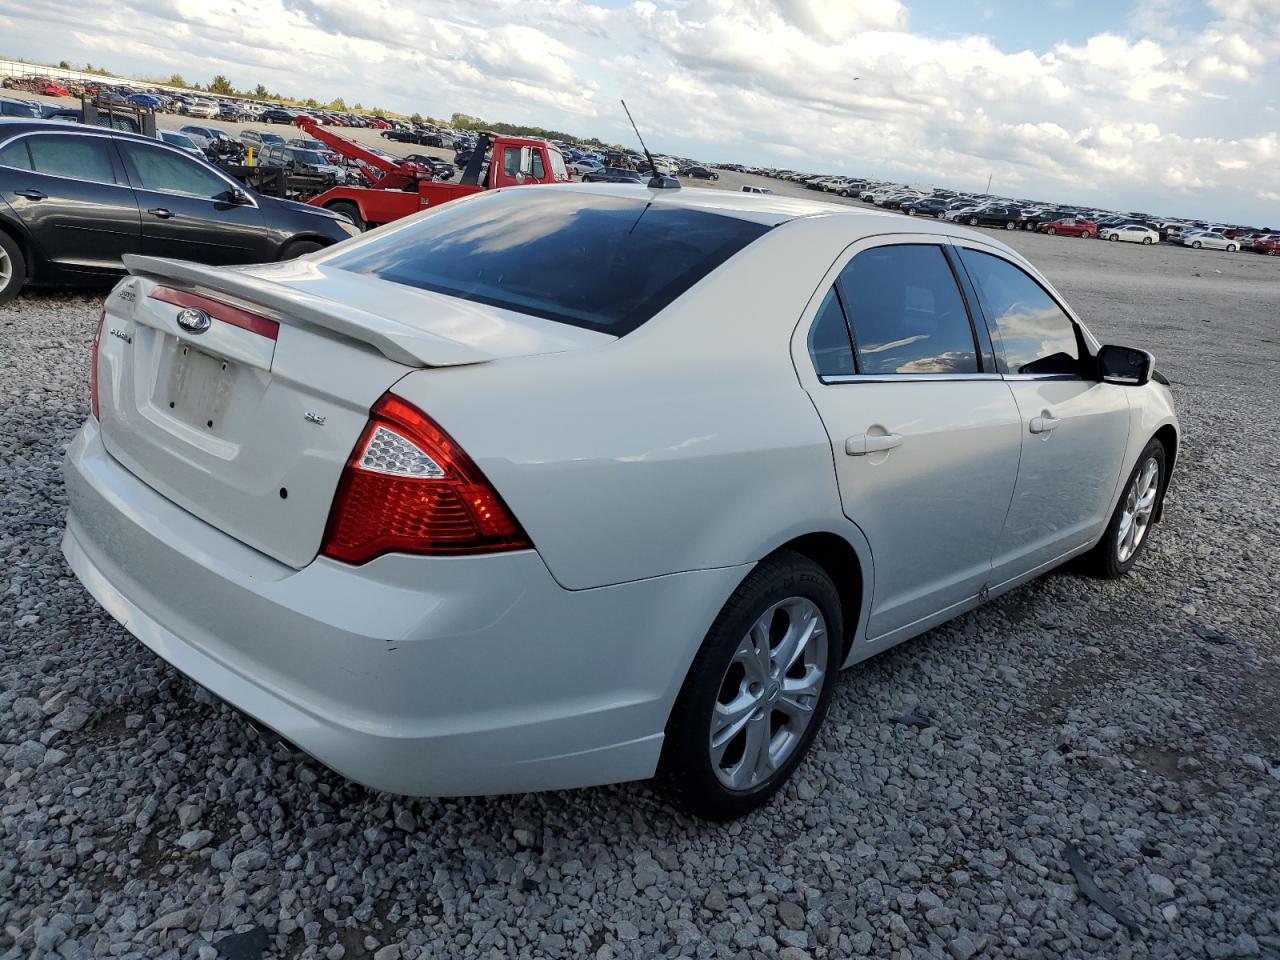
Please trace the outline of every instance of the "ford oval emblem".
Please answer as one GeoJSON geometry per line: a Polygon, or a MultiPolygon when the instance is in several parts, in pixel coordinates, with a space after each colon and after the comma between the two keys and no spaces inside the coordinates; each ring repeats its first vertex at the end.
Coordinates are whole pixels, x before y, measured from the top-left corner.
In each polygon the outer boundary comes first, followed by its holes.
{"type": "Polygon", "coordinates": [[[193,308],[187,308],[178,313],[177,318],[178,326],[189,333],[202,334],[211,327],[211,319],[208,314],[201,310],[193,308]]]}

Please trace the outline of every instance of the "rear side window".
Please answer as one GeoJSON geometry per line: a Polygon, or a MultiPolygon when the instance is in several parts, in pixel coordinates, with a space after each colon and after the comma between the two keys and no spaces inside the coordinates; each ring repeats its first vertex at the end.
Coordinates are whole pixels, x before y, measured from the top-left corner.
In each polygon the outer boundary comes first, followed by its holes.
{"type": "Polygon", "coordinates": [[[20,139],[0,148],[0,166],[22,169],[31,170],[32,166],[25,139],[20,139]]]}
{"type": "Polygon", "coordinates": [[[102,183],[116,183],[110,153],[110,145],[105,139],[98,137],[58,136],[33,136],[27,138],[33,169],[40,173],[102,183]]]}
{"type": "Polygon", "coordinates": [[[911,374],[956,374],[980,372],[970,319],[948,260],[940,247],[933,245],[893,245],[866,250],[853,258],[840,274],[840,293],[852,327],[859,372],[864,375],[911,374]]]}
{"type": "Polygon", "coordinates": [[[966,248],[960,248],[961,259],[976,287],[992,330],[1000,372],[1011,374],[1078,374],[1080,370],[1080,353],[1074,324],[1052,297],[1029,275],[1016,265],[993,255],[966,248]]]}
{"type": "Polygon", "coordinates": [[[827,292],[816,316],[808,337],[808,346],[817,373],[823,377],[846,376],[855,373],[853,351],[845,316],[834,287],[827,292]]]}
{"type": "Polygon", "coordinates": [[[742,219],[635,198],[596,196],[548,188],[483,194],[449,204],[402,227],[379,231],[328,256],[326,264],[411,286],[622,336],[647,321],[729,258],[768,231],[767,226],[742,219]]]}

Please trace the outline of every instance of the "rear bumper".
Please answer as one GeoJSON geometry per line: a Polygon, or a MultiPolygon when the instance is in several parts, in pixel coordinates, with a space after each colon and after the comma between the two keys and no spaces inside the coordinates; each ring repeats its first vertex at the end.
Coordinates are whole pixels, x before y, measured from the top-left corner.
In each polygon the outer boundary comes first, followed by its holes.
{"type": "Polygon", "coordinates": [[[357,569],[319,557],[301,571],[284,566],[234,540],[154,492],[108,456],[91,419],[68,450],[66,476],[70,507],[62,549],[72,569],[95,598],[138,639],[182,672],[347,777],[377,789],[415,795],[463,795],[565,788],[645,778],[655,771],[668,714],[693,654],[721,605],[748,567],[691,572],[580,592],[561,589],[534,551],[459,558],[433,558],[387,555],[357,569]]]}

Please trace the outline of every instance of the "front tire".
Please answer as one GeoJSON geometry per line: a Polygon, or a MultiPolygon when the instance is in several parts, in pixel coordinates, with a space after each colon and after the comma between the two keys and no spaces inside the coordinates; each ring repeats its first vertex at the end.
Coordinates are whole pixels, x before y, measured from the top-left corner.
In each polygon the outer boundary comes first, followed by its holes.
{"type": "Polygon", "coordinates": [[[1015,230],[1017,228],[1017,224],[1012,221],[1008,221],[1005,225],[1005,229],[1009,231],[1015,230]]]}
{"type": "Polygon", "coordinates": [[[720,822],[737,818],[766,803],[787,781],[807,752],[825,716],[842,656],[843,619],[838,591],[827,573],[807,556],[782,551],[763,560],[735,590],[712,625],[688,673],[668,721],[658,776],[660,785],[672,802],[693,816],[720,822]]]}
{"type": "Polygon", "coordinates": [[[1238,248],[1233,244],[1229,244],[1226,248],[1226,252],[1236,252],[1238,248]]]}
{"type": "Polygon", "coordinates": [[[1052,227],[1048,227],[1046,230],[1046,233],[1052,236],[1057,234],[1056,228],[1052,227]]]}
{"type": "Polygon", "coordinates": [[[977,217],[970,217],[968,220],[968,224],[975,227],[979,225],[979,221],[977,217]]]}
{"type": "Polygon", "coordinates": [[[6,233],[0,230],[0,305],[9,302],[15,298],[25,284],[27,267],[23,253],[19,245],[6,233]]]}
{"type": "Polygon", "coordinates": [[[1203,245],[1201,241],[1193,241],[1192,246],[1193,249],[1201,249],[1203,245]]]}
{"type": "Polygon", "coordinates": [[[294,259],[298,257],[324,248],[325,244],[312,240],[295,240],[285,245],[281,252],[280,260],[285,261],[294,259]]]}
{"type": "Polygon", "coordinates": [[[1157,514],[1164,492],[1167,465],[1165,448],[1159,440],[1151,439],[1143,450],[1126,484],[1103,538],[1087,556],[1086,563],[1094,574],[1105,579],[1118,579],[1130,570],[1146,545],[1153,519],[1157,514]]]}
{"type": "Polygon", "coordinates": [[[1141,242],[1145,245],[1151,245],[1153,241],[1150,237],[1144,237],[1141,242]]]}
{"type": "Polygon", "coordinates": [[[1117,242],[1121,239],[1118,234],[1113,233],[1107,238],[1111,242],[1117,242]]]}

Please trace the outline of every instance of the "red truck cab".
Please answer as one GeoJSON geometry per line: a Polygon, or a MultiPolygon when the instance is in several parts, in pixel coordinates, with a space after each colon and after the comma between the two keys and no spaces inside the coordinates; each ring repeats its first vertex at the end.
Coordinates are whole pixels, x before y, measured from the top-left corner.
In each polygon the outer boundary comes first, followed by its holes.
{"type": "Polygon", "coordinates": [[[433,182],[429,169],[411,162],[393,162],[316,125],[306,124],[306,131],[364,168],[371,181],[368,187],[337,186],[306,202],[345,215],[362,229],[377,226],[443,203],[487,189],[571,182],[561,151],[543,139],[482,134],[459,183],[433,182]]]}

